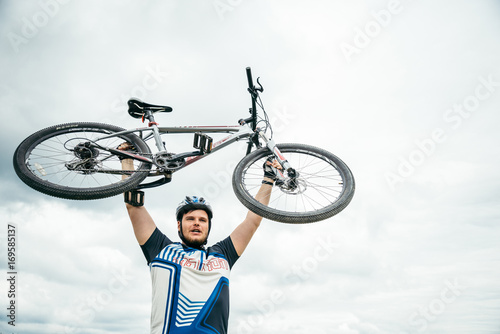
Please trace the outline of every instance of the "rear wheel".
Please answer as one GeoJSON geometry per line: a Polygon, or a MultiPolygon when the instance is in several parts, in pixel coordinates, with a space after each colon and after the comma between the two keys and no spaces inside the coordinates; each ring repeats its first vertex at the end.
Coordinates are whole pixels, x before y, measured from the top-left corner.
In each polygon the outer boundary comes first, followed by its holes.
{"type": "Polygon", "coordinates": [[[70,123],[54,126],[41,130],[24,140],[16,149],[13,160],[15,170],[20,179],[30,187],[45,194],[66,199],[83,200],[98,199],[113,196],[134,188],[147,176],[151,168],[151,164],[134,160],[133,170],[123,171],[118,157],[108,151],[89,145],[94,142],[102,147],[117,148],[122,142],[130,142],[134,147],[134,154],[141,155],[150,155],[150,150],[146,143],[135,134],[125,134],[114,136],[104,139],[98,139],[125,130],[119,127],[107,124],[82,122],[84,123],[70,123]],[[130,176],[125,179],[121,177],[125,174],[130,176]]]}
{"type": "Polygon", "coordinates": [[[298,174],[296,179],[284,172],[286,180],[282,183],[276,182],[273,188],[269,205],[265,206],[254,198],[261,185],[263,174],[262,167],[267,158],[274,155],[266,148],[262,148],[251,153],[242,159],[235,169],[233,176],[233,188],[238,199],[250,210],[263,217],[280,222],[298,224],[315,222],[329,218],[343,210],[350,202],[354,194],[355,186],[353,175],[345,163],[332,153],[316,147],[299,144],[277,144],[278,148],[298,174]]]}

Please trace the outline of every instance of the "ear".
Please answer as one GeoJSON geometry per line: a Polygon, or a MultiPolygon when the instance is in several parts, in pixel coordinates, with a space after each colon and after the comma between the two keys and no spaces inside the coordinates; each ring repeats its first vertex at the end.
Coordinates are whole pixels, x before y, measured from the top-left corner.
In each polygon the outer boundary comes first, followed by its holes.
{"type": "Polygon", "coordinates": [[[177,225],[178,231],[180,231],[180,227],[181,223],[180,221],[177,221],[177,225]]]}

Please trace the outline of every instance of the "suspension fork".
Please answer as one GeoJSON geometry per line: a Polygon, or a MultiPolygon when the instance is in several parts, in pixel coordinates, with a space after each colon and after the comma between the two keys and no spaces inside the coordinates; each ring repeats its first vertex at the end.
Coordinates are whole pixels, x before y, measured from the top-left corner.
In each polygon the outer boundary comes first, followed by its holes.
{"type": "MultiPolygon", "coordinates": [[[[293,179],[298,178],[299,174],[291,165],[286,159],[281,152],[272,138],[269,138],[264,132],[259,129],[257,129],[259,136],[264,142],[266,146],[274,155],[276,159],[282,167],[287,173],[289,177],[293,179]]],[[[280,171],[276,174],[278,178],[284,178],[280,171]]]]}

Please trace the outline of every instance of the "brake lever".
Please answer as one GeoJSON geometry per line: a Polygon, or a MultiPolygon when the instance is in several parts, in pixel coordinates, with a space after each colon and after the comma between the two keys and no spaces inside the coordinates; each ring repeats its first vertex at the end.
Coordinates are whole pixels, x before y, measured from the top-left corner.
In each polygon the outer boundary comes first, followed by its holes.
{"type": "Polygon", "coordinates": [[[259,77],[256,79],[258,86],[259,84],[259,88],[256,88],[254,89],[260,92],[263,92],[264,90],[264,89],[260,82],[260,77],[259,77]]]}

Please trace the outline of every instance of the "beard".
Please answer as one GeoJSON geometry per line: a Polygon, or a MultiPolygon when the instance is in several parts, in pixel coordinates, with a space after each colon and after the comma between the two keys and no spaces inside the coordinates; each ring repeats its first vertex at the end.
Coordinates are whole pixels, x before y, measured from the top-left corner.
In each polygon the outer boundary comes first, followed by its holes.
{"type": "Polygon", "coordinates": [[[186,245],[187,246],[193,248],[202,248],[202,246],[206,244],[208,237],[208,236],[203,237],[205,238],[192,238],[188,236],[189,237],[184,237],[183,240],[186,245]]]}
{"type": "Polygon", "coordinates": [[[207,239],[208,238],[206,238],[202,240],[201,239],[193,240],[192,239],[190,240],[186,238],[186,245],[192,248],[200,248],[206,243],[207,239]]]}

